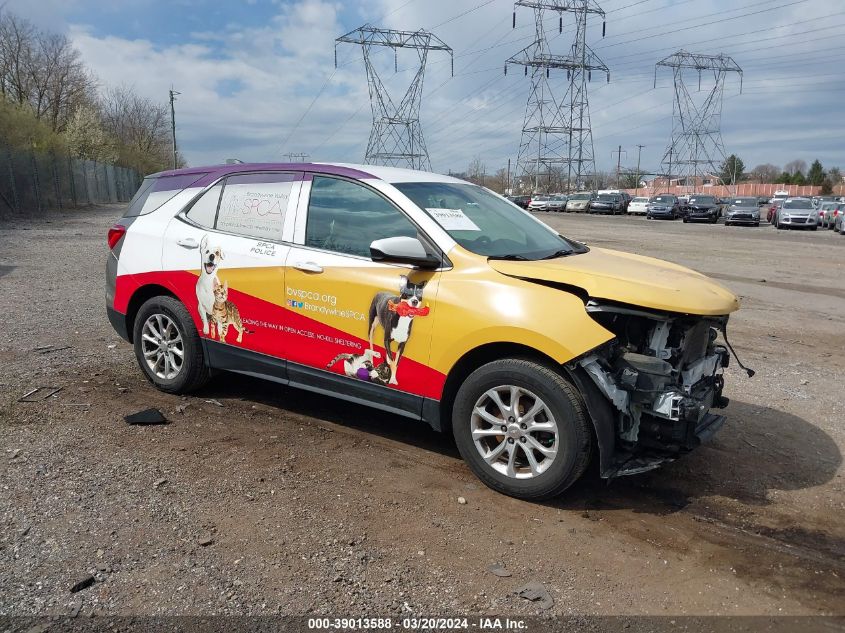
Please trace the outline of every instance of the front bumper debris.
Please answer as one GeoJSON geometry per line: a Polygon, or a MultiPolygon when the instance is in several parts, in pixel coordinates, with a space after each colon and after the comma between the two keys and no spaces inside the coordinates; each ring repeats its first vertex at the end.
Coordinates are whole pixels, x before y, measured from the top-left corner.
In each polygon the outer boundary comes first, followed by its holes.
{"type": "Polygon", "coordinates": [[[591,301],[587,307],[588,312],[605,327],[616,334],[617,338],[580,359],[578,363],[611,406],[615,437],[613,467],[601,473],[604,477],[646,471],[694,449],[711,436],[725,423],[725,417],[710,412],[714,408],[724,408],[729,402],[723,395],[723,369],[729,365],[729,350],[716,342],[718,332],[724,329],[728,317],[700,317],[681,315],[665,315],[611,305],[600,305],[591,301]]]}

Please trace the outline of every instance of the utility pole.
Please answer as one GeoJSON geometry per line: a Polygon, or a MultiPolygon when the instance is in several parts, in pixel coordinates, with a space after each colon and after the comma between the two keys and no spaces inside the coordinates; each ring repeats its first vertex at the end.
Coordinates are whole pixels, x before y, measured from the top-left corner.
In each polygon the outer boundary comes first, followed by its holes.
{"type": "Polygon", "coordinates": [[[671,194],[672,166],[672,159],[674,150],[673,146],[668,149],[668,165],[667,188],[667,192],[671,194]]]}
{"type": "MultiPolygon", "coordinates": [[[[587,181],[595,178],[595,161],[586,82],[591,80],[592,71],[602,72],[610,82],[609,69],[586,43],[588,15],[606,16],[595,0],[517,0],[514,6],[533,9],[535,22],[535,37],[534,42],[506,60],[504,70],[506,75],[509,64],[523,66],[525,76],[531,68],[531,84],[523,123],[522,134],[516,166],[517,177],[527,177],[538,186],[541,176],[548,175],[558,166],[566,166],[568,191],[574,185],[576,189],[584,187],[587,181]],[[557,14],[559,35],[563,30],[564,16],[574,16],[574,40],[566,54],[551,53],[550,45],[551,37],[545,32],[548,13],[557,14]],[[567,89],[562,98],[551,79],[551,71],[566,71],[567,89]]],[[[516,24],[516,10],[513,11],[513,28],[516,24]]]]}
{"type": "Polygon", "coordinates": [[[638,195],[639,184],[640,178],[640,165],[641,151],[644,146],[645,145],[637,144],[638,150],[637,169],[636,184],[636,188],[635,195],[638,195]]]}
{"type": "Polygon", "coordinates": [[[406,166],[413,169],[430,170],[431,165],[420,122],[420,112],[423,82],[428,54],[434,51],[446,52],[453,59],[452,49],[432,33],[421,29],[414,31],[402,31],[376,28],[368,24],[336,38],[335,43],[335,67],[337,67],[337,44],[347,43],[361,46],[368,84],[373,123],[365,155],[365,163],[392,166],[406,166]],[[417,60],[416,71],[403,97],[397,103],[392,100],[378,73],[372,58],[376,47],[390,48],[394,54],[394,68],[398,69],[398,49],[411,49],[416,52],[417,60]]]}
{"type": "Polygon", "coordinates": [[[306,153],[287,153],[283,155],[288,158],[289,162],[305,162],[305,159],[309,157],[310,155],[306,153]]]}
{"type": "Polygon", "coordinates": [[[507,181],[506,186],[509,193],[512,196],[513,192],[511,189],[510,179],[511,165],[511,160],[512,159],[508,158],[507,177],[507,181]]]}
{"type": "Polygon", "coordinates": [[[173,169],[178,169],[177,158],[176,128],[175,119],[175,111],[174,104],[176,95],[180,95],[182,93],[174,91],[171,86],[169,93],[169,97],[171,113],[172,142],[173,148],[173,169]]]}
{"type": "Polygon", "coordinates": [[[616,182],[616,188],[619,189],[620,183],[621,156],[624,152],[627,157],[627,152],[623,150],[621,145],[619,145],[617,150],[611,153],[610,155],[617,154],[616,182]]]}

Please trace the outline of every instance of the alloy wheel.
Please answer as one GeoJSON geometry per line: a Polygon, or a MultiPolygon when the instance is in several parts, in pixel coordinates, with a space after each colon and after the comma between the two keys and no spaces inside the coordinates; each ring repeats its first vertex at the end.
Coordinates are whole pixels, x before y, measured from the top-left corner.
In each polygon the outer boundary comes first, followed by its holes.
{"type": "Polygon", "coordinates": [[[557,423],[549,407],[535,394],[525,389],[512,385],[503,385],[488,390],[478,399],[473,408],[471,418],[471,433],[476,449],[487,464],[498,472],[510,478],[527,479],[541,475],[549,468],[557,455],[559,438],[557,423]]]}
{"type": "Polygon", "coordinates": [[[176,378],[182,369],[184,358],[184,343],[180,332],[174,320],[165,314],[157,313],[149,316],[143,325],[141,345],[144,359],[150,371],[161,379],[170,380],[176,378]]]}

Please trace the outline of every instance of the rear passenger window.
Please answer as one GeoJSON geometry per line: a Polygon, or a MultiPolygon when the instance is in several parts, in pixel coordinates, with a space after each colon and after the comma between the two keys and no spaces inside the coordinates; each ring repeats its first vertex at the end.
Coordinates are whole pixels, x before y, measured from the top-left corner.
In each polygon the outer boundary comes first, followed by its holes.
{"type": "Polygon", "coordinates": [[[129,217],[136,217],[153,212],[182,191],[208,174],[205,173],[189,173],[170,176],[146,177],[133,197],[124,216],[129,217]]]}
{"type": "Polygon", "coordinates": [[[401,236],[418,237],[417,229],[405,215],[385,198],[368,188],[355,183],[330,177],[314,176],[311,189],[306,228],[305,245],[311,247],[370,258],[370,245],[374,240],[390,237],[401,236]]]}
{"type": "Polygon", "coordinates": [[[284,221],[290,200],[292,188],[299,175],[292,173],[256,173],[234,175],[226,179],[220,200],[215,227],[219,230],[254,238],[281,241],[284,221]]]}
{"type": "Polygon", "coordinates": [[[199,225],[209,228],[214,228],[216,216],[221,194],[223,187],[221,183],[213,187],[202,195],[191,207],[186,214],[189,219],[199,225]]]}

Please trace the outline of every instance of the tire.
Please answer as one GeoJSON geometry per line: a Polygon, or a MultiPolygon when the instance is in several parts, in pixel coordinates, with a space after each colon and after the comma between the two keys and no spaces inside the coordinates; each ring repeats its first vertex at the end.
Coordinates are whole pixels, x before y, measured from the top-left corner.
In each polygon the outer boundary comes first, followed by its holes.
{"type": "Polygon", "coordinates": [[[688,223],[688,218],[684,217],[682,221],[684,222],[682,223],[688,223]]]}
{"type": "MultiPolygon", "coordinates": [[[[134,321],[133,338],[136,358],[145,376],[155,387],[164,392],[178,394],[191,392],[203,386],[210,377],[209,368],[205,365],[201,341],[188,310],[181,302],[170,296],[158,296],[148,300],[140,308],[134,321]],[[166,359],[162,365],[161,373],[156,372],[148,363],[145,353],[150,353],[155,344],[143,335],[150,336],[154,332],[148,329],[148,323],[160,333],[165,332],[172,341],[176,340],[175,332],[181,341],[182,361],[177,371],[172,364],[173,376],[167,370],[166,359]]],[[[178,358],[178,354],[174,351],[168,356],[174,360],[178,358]]],[[[179,344],[174,342],[170,348],[176,350],[179,344]]],[[[154,358],[158,368],[158,357],[154,358]]]]}
{"type": "Polygon", "coordinates": [[[569,487],[583,474],[589,462],[592,448],[592,436],[584,405],[578,392],[560,373],[549,367],[529,360],[512,358],[495,361],[482,366],[469,375],[457,392],[453,408],[452,429],[459,452],[477,477],[489,487],[504,494],[526,500],[540,500],[557,496],[569,487]],[[505,418],[510,407],[511,389],[519,389],[521,394],[517,399],[520,405],[529,411],[539,399],[545,407],[533,418],[538,424],[556,424],[556,434],[542,430],[532,431],[530,425],[523,435],[520,429],[518,412],[509,424],[505,418]],[[535,446],[556,447],[556,452],[551,458],[532,447],[531,441],[535,446]],[[487,463],[480,450],[499,454],[499,458],[487,463]],[[503,409],[488,395],[494,391],[501,394],[499,400],[508,406],[503,409]],[[506,431],[500,432],[490,421],[501,419],[506,431]],[[488,433],[477,438],[481,447],[473,440],[473,425],[477,433],[488,433]],[[486,413],[486,418],[475,413],[481,406],[486,413]],[[526,446],[536,462],[531,464],[526,446]]]}
{"type": "Polygon", "coordinates": [[[727,227],[731,226],[731,223],[726,221],[725,224],[726,228],[727,227]]]}
{"type": "Polygon", "coordinates": [[[756,227],[760,227],[760,222],[757,222],[752,226],[756,227]]]}

